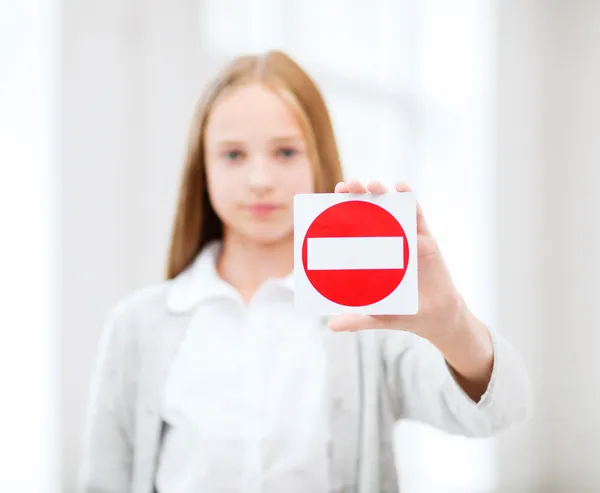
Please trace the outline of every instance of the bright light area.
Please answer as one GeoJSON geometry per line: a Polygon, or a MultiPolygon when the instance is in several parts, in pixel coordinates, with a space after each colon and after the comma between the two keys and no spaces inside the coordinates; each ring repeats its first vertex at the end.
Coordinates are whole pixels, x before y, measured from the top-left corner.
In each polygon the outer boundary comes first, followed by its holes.
{"type": "MultiPolygon", "coordinates": [[[[495,321],[494,286],[494,196],[493,97],[493,14],[491,1],[462,0],[451,2],[440,0],[420,1],[415,29],[417,33],[414,92],[418,100],[418,129],[413,132],[419,142],[415,151],[415,186],[430,227],[439,242],[455,282],[475,313],[493,327],[495,321]]],[[[425,425],[403,423],[398,426],[396,442],[403,490],[412,493],[467,493],[495,491],[497,484],[497,474],[493,441],[450,436],[425,425]]]]}
{"type": "Polygon", "coordinates": [[[2,393],[0,456],[0,492],[53,493],[58,491],[58,420],[57,351],[59,346],[58,315],[58,241],[59,233],[57,202],[58,165],[57,160],[58,122],[57,115],[58,95],[57,76],[58,70],[57,13],[51,0],[26,1],[11,0],[0,2],[0,223],[2,227],[2,243],[0,259],[1,298],[0,323],[3,338],[0,347],[0,386],[2,393]]]}

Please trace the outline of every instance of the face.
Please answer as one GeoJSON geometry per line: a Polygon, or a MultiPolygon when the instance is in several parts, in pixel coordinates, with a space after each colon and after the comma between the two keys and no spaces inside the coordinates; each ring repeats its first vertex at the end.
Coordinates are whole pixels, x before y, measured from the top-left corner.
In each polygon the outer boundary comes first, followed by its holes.
{"type": "Polygon", "coordinates": [[[264,244],[280,242],[291,239],[293,235],[293,196],[298,193],[312,193],[314,189],[314,179],[303,133],[295,115],[289,107],[277,94],[259,83],[231,89],[217,101],[208,120],[205,135],[205,158],[208,190],[213,208],[223,223],[226,236],[236,236],[244,241],[264,244]]]}

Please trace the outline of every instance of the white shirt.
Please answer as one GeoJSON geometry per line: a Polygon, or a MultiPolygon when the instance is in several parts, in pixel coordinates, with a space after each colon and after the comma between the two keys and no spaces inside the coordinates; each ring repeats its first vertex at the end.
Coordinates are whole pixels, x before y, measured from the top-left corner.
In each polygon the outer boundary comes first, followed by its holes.
{"type": "Polygon", "coordinates": [[[246,304],[232,287],[218,277],[214,266],[220,244],[214,243],[204,249],[191,269],[189,297],[196,302],[194,317],[168,375],[162,403],[162,418],[168,425],[160,455],[156,480],[157,493],[229,492],[286,493],[327,492],[329,478],[328,449],[330,430],[324,339],[326,328],[317,320],[299,316],[293,309],[292,277],[269,281],[260,287],[250,303],[246,304]]]}

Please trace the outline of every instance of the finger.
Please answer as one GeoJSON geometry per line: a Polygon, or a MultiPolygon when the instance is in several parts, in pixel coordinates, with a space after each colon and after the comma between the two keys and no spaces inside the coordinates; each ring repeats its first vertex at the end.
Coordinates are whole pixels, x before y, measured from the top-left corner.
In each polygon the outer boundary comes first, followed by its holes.
{"type": "Polygon", "coordinates": [[[328,324],[330,329],[336,332],[353,331],[369,329],[375,329],[379,328],[380,322],[374,318],[368,315],[356,314],[342,314],[340,315],[332,316],[329,320],[328,324]]]}
{"type": "MultiPolygon", "coordinates": [[[[431,235],[430,231],[421,206],[418,200],[416,204],[417,210],[417,233],[424,235],[431,235]]],[[[412,192],[412,190],[408,184],[404,182],[396,183],[396,192],[412,192]]]]}
{"type": "Polygon", "coordinates": [[[412,190],[408,184],[404,182],[400,182],[396,184],[396,191],[399,192],[412,192],[412,190]]]}
{"type": "Polygon", "coordinates": [[[372,317],[377,325],[377,328],[382,329],[404,330],[408,329],[415,324],[415,315],[373,315],[372,317]]]}
{"type": "Polygon", "coordinates": [[[417,208],[417,233],[422,235],[431,236],[431,234],[426,220],[421,206],[417,200],[416,206],[417,208]]]}
{"type": "Polygon", "coordinates": [[[342,182],[340,182],[336,184],[334,191],[336,193],[348,193],[348,189],[346,183],[342,182]]]}
{"type": "Polygon", "coordinates": [[[346,184],[350,193],[356,194],[367,193],[367,189],[366,188],[363,184],[356,180],[352,180],[346,183],[346,184]]]}
{"type": "Polygon", "coordinates": [[[372,181],[367,185],[367,189],[370,193],[377,194],[382,194],[388,192],[388,191],[387,187],[380,182],[376,181],[372,181]]]}

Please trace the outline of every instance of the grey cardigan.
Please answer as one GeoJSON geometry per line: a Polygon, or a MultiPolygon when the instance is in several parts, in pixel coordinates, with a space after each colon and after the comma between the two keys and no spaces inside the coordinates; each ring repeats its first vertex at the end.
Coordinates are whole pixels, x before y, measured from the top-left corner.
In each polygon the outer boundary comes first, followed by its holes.
{"type": "MultiPolygon", "coordinates": [[[[430,424],[445,431],[475,437],[489,436],[527,419],[531,410],[531,396],[528,377],[522,361],[510,345],[498,334],[492,333],[495,352],[494,370],[488,390],[478,403],[473,402],[456,383],[441,354],[426,341],[411,334],[398,331],[366,331],[350,333],[329,333],[327,337],[328,375],[332,409],[330,460],[331,491],[370,493],[399,491],[393,448],[393,427],[398,419],[412,419],[430,424]]],[[[152,493],[164,426],[160,413],[162,394],[166,376],[191,319],[194,303],[185,297],[186,273],[174,280],[141,290],[121,301],[110,314],[104,330],[92,384],[79,482],[80,493],[152,493]]]]}

